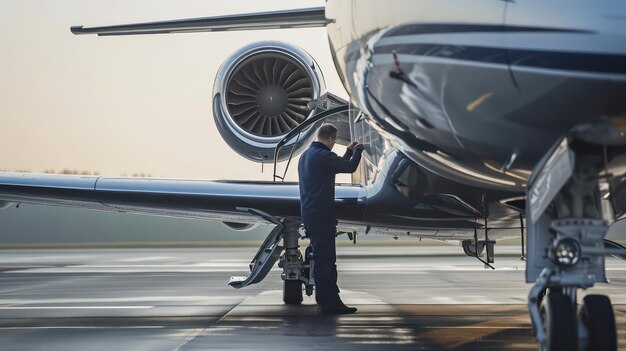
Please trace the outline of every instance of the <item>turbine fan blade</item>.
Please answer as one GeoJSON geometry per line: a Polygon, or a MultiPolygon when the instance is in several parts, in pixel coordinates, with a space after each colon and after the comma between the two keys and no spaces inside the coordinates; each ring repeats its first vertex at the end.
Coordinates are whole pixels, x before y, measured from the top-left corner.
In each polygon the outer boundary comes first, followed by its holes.
{"type": "Polygon", "coordinates": [[[234,71],[227,87],[227,103],[228,109],[235,123],[249,133],[263,137],[274,137],[286,134],[306,119],[309,113],[307,103],[311,101],[313,96],[312,80],[300,65],[288,58],[269,54],[260,54],[256,56],[251,56],[242,61],[234,71]],[[278,101],[273,98],[282,99],[278,101]]]}

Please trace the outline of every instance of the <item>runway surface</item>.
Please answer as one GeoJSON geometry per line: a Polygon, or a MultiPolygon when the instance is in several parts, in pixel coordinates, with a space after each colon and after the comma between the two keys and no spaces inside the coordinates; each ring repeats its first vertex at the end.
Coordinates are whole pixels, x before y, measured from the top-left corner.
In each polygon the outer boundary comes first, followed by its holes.
{"type": "MultiPolygon", "coordinates": [[[[255,248],[70,250],[0,250],[0,350],[280,350],[287,349],[310,350],[537,350],[525,304],[529,286],[523,282],[524,264],[515,257],[496,257],[496,271],[486,270],[476,260],[460,255],[460,247],[339,247],[340,284],[344,301],[359,308],[356,315],[336,317],[316,316],[312,297],[306,297],[303,306],[283,306],[280,273],[276,269],[260,284],[240,290],[231,289],[227,284],[230,275],[246,275],[255,248]]],[[[616,305],[620,348],[626,348],[626,263],[610,258],[606,264],[611,284],[597,286],[591,292],[608,294],[616,305]]]]}

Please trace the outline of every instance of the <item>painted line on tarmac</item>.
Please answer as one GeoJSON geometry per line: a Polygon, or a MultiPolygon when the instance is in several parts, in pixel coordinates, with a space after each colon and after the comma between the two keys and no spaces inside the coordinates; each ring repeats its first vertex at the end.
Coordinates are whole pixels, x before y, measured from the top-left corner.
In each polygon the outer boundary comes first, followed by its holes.
{"type": "Polygon", "coordinates": [[[508,330],[513,329],[526,330],[530,330],[534,329],[530,326],[526,327],[520,326],[420,326],[421,329],[499,329],[504,330],[504,329],[508,330]]]}
{"type": "Polygon", "coordinates": [[[50,309],[150,309],[156,306],[0,306],[0,310],[27,310],[50,309]]]}
{"type": "Polygon", "coordinates": [[[22,330],[45,329],[162,329],[166,326],[40,326],[26,327],[28,326],[20,327],[0,327],[0,330],[22,330]]]}

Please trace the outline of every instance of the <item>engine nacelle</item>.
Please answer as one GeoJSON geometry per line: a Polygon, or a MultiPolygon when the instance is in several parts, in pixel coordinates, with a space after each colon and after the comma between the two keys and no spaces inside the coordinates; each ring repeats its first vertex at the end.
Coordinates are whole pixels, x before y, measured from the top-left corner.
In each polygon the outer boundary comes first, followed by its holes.
{"type": "MultiPolygon", "coordinates": [[[[258,162],[273,162],[275,145],[290,131],[312,115],[308,103],[324,94],[326,89],[324,79],[316,62],[306,51],[295,46],[279,42],[260,42],[245,47],[236,52],[220,67],[215,81],[213,95],[213,109],[215,122],[221,135],[233,150],[245,158],[258,162]]],[[[301,132],[299,137],[286,144],[278,155],[278,161],[286,160],[296,142],[294,154],[300,153],[314,135],[315,125],[301,132]]]]}

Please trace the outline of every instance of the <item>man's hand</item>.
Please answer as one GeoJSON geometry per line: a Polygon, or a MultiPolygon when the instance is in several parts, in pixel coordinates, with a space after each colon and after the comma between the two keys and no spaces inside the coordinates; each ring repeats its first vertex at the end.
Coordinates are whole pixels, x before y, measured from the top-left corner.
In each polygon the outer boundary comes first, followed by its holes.
{"type": "Polygon", "coordinates": [[[353,151],[356,146],[358,143],[354,141],[350,143],[347,147],[348,149],[353,151]]]}

